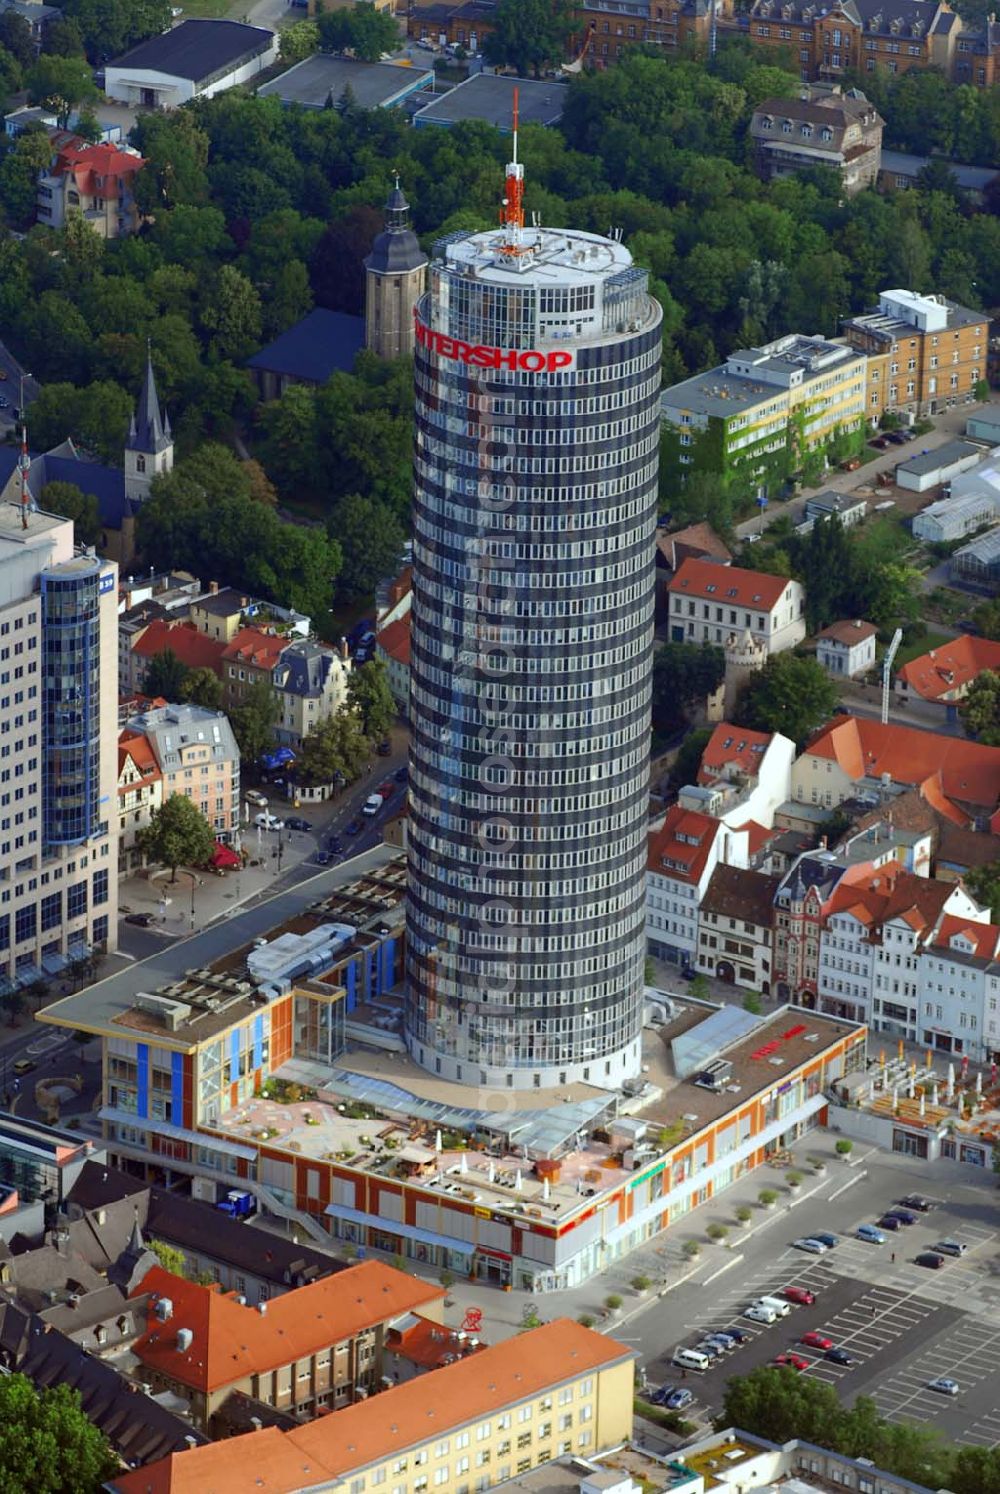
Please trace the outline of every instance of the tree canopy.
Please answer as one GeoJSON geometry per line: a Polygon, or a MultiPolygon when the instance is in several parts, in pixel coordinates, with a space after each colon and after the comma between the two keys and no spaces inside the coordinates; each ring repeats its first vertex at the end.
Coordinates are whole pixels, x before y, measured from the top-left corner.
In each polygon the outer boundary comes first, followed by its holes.
{"type": "Polygon", "coordinates": [[[370,743],[364,734],[360,715],[352,708],[346,708],[319,722],[304,740],[297,762],[298,780],[307,785],[329,784],[339,777],[347,785],[357,779],[370,757],[370,743]]]}
{"type": "Polygon", "coordinates": [[[119,1464],[103,1435],[83,1414],[79,1394],[63,1384],[39,1393],[25,1375],[16,1373],[0,1377],[0,1483],[6,1494],[97,1494],[106,1479],[113,1474],[119,1464]]]}
{"type": "Polygon", "coordinates": [[[384,53],[397,51],[401,41],[398,23],[390,12],[377,10],[374,4],[361,0],[352,7],[323,12],[317,17],[320,42],[326,51],[349,52],[362,61],[377,62],[384,53]]]}
{"type": "Polygon", "coordinates": [[[370,742],[379,742],[385,738],[396,720],[397,708],[389,688],[387,667],[381,659],[374,659],[352,671],[348,680],[348,699],[360,718],[363,733],[370,742]]]}
{"type": "Polygon", "coordinates": [[[263,753],[271,749],[274,741],[274,729],[280,718],[280,706],[277,695],[266,681],[258,680],[251,685],[239,705],[229,711],[230,721],[239,749],[242,762],[253,764],[257,762],[263,753]]]}
{"type": "Polygon", "coordinates": [[[565,57],[567,40],[576,23],[571,8],[562,0],[499,0],[493,18],[493,24],[483,43],[483,55],[489,63],[502,67],[510,67],[520,76],[538,77],[543,69],[557,66],[565,57]]]}
{"type": "Polygon", "coordinates": [[[191,672],[172,649],[165,648],[150,658],[142,682],[142,689],[144,694],[151,697],[161,697],[171,704],[189,698],[183,693],[191,672]]]}
{"type": "Polygon", "coordinates": [[[39,495],[39,505],[42,510],[72,519],[74,523],[74,536],[77,543],[87,545],[96,545],[101,533],[101,526],[97,498],[91,494],[84,494],[78,486],[69,482],[54,480],[45,484],[39,495]]]}
{"type": "Polygon", "coordinates": [[[704,702],[705,697],[716,690],[725,677],[725,655],[723,649],[715,645],[668,642],[656,648],[653,659],[652,714],[654,729],[666,735],[684,721],[686,708],[704,702]]]}
{"type": "Polygon", "coordinates": [[[182,794],[174,793],[160,807],[153,810],[149,825],[142,827],[137,836],[137,843],[145,856],[156,863],[171,868],[171,882],[176,881],[177,867],[184,865],[199,867],[206,865],[212,856],[216,840],[215,831],[193,800],[182,794]]]}
{"type": "Polygon", "coordinates": [[[838,698],[835,685],[815,659],[790,652],[783,652],[769,657],[763,669],[751,676],[740,695],[735,712],[735,723],[760,731],[783,733],[800,749],[811,734],[831,716],[838,698]]]}
{"type": "Polygon", "coordinates": [[[984,745],[1000,746],[1000,674],[991,670],[983,670],[973,680],[959,708],[959,714],[968,733],[984,745]]]}

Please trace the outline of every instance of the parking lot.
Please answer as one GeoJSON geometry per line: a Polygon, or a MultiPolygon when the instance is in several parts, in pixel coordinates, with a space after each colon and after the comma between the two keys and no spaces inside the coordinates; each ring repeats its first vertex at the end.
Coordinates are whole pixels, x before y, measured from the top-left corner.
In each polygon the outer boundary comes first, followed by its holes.
{"type": "MultiPolygon", "coordinates": [[[[985,1446],[1000,1445],[1000,1280],[994,1272],[998,1229],[989,1227],[996,1211],[994,1185],[984,1178],[981,1190],[964,1189],[954,1198],[939,1197],[933,1211],[887,1237],[885,1244],[869,1244],[853,1236],[859,1223],[875,1223],[883,1209],[910,1189],[871,1189],[879,1204],[865,1211],[862,1188],[832,1211],[840,1243],[819,1257],[794,1248],[791,1241],[809,1231],[798,1218],[777,1220],[767,1231],[773,1247],[752,1261],[716,1264],[701,1282],[681,1285],[686,1312],[670,1311],[676,1332],[643,1365],[650,1384],[684,1385],[697,1399],[684,1414],[702,1423],[720,1411],[727,1378],[773,1362],[778,1353],[799,1353],[807,1365],[801,1372],[832,1384],[846,1403],[868,1394],[887,1419],[932,1424],[951,1440],[985,1446]],[[677,1346],[695,1347],[704,1335],[735,1326],[747,1335],[747,1342],[714,1361],[706,1372],[682,1371],[670,1364],[677,1346]],[[744,1317],[744,1309],[760,1296],[779,1295],[786,1286],[803,1287],[817,1295],[814,1305],[792,1305],[789,1315],[767,1326],[744,1317]],[[946,1237],[965,1243],[967,1252],[935,1271],[915,1265],[914,1258],[946,1237]],[[815,1330],[851,1356],[847,1366],[827,1360],[824,1349],[801,1344],[802,1335],[815,1330]],[[956,1380],[960,1392],[953,1397],[927,1388],[938,1377],[956,1380]]],[[[822,1228],[831,1229],[829,1208],[822,1228]]]]}

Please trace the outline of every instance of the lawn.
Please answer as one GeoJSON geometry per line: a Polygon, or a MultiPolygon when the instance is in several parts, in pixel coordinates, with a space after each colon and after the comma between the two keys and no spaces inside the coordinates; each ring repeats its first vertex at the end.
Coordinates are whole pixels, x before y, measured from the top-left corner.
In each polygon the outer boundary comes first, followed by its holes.
{"type": "Polygon", "coordinates": [[[904,665],[933,649],[945,646],[954,640],[944,635],[928,632],[924,637],[901,644],[894,661],[893,670],[897,671],[904,665]]]}
{"type": "Polygon", "coordinates": [[[184,0],[182,7],[183,15],[176,20],[191,18],[219,19],[228,17],[231,10],[240,12],[233,19],[244,19],[249,5],[242,0],[239,5],[234,5],[231,0],[184,0]]]}

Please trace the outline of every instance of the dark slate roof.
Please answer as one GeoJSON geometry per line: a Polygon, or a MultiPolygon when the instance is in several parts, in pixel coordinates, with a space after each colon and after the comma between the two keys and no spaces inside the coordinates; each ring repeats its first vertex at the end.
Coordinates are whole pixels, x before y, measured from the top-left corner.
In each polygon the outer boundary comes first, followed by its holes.
{"type": "Polygon", "coordinates": [[[248,603],[247,596],[233,588],[225,588],[215,593],[211,593],[192,599],[192,604],[200,610],[219,617],[228,617],[241,614],[248,603]]]}
{"type": "Polygon", "coordinates": [[[701,906],[701,910],[730,916],[755,925],[770,928],[773,914],[773,904],[780,882],[780,878],[755,871],[720,864],[716,868],[708,885],[701,906]]]}
{"type": "Polygon", "coordinates": [[[321,696],[333,662],[333,656],[331,650],[309,641],[289,645],[283,652],[276,671],[275,680],[276,687],[304,698],[321,696]]]}
{"type": "Polygon", "coordinates": [[[409,272],[426,265],[427,259],[409,223],[409,204],[397,181],[385,204],[385,230],[374,239],[371,253],[365,260],[366,269],[385,274],[409,272]]]}
{"type": "Polygon", "coordinates": [[[4,445],[0,447],[0,490],[1,492],[17,467],[20,453],[16,447],[4,445]]]}
{"type": "Polygon", "coordinates": [[[153,70],[199,83],[264,51],[272,44],[274,34],[271,30],[226,20],[188,19],[158,36],[149,38],[110,63],[108,67],[153,70]]]}
{"type": "Polygon", "coordinates": [[[322,384],[336,371],[351,371],[357,354],[364,345],[364,318],[317,307],[248,361],[247,367],[295,378],[307,383],[322,384]]]}
{"type": "MultiPolygon", "coordinates": [[[[315,1249],[257,1229],[232,1218],[204,1202],[149,1187],[117,1169],[91,1160],[85,1163],[66,1199],[70,1214],[88,1213],[92,1222],[95,1211],[104,1206],[117,1243],[126,1224],[131,1228],[135,1205],[146,1238],[162,1239],[173,1245],[193,1250],[277,1284],[301,1284],[301,1278],[315,1280],[345,1268],[349,1263],[315,1249]],[[120,1216],[112,1223],[113,1206],[120,1205],[120,1216]]],[[[83,1249],[83,1233],[73,1235],[76,1247],[83,1249]]]]}
{"type": "Polygon", "coordinates": [[[143,385],[138,406],[131,419],[127,449],[154,455],[161,453],[172,444],[169,419],[161,415],[151,360],[148,356],[143,385]]]}
{"type": "Polygon", "coordinates": [[[120,528],[123,520],[133,512],[132,504],[126,496],[124,472],[120,469],[107,467],[80,457],[59,456],[49,453],[32,457],[29,475],[29,487],[36,503],[44,486],[50,481],[59,481],[75,484],[83,493],[92,495],[97,499],[100,521],[103,526],[114,529],[120,528]]]}
{"type": "Polygon", "coordinates": [[[116,1452],[133,1467],[145,1464],[210,1440],[190,1423],[181,1420],[124,1378],[109,1364],[92,1355],[50,1325],[10,1304],[0,1304],[0,1360],[7,1370],[24,1373],[40,1391],[63,1383],[80,1394],[83,1413],[103,1432],[116,1452]]]}

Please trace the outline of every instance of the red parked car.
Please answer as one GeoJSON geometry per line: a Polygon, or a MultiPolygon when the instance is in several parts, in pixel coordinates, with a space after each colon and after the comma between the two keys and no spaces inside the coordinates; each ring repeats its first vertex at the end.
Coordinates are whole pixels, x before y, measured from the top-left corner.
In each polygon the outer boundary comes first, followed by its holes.
{"type": "Polygon", "coordinates": [[[798,1305],[813,1305],[817,1299],[815,1293],[803,1287],[795,1286],[789,1286],[781,1290],[780,1295],[785,1299],[798,1305]]]}
{"type": "Polygon", "coordinates": [[[815,1330],[811,1330],[803,1335],[800,1341],[803,1345],[825,1351],[833,1347],[833,1340],[821,1332],[815,1330]]]}
{"type": "Polygon", "coordinates": [[[802,1355],[789,1351],[778,1355],[773,1362],[777,1366],[791,1367],[801,1372],[808,1368],[810,1361],[802,1355]]]}

